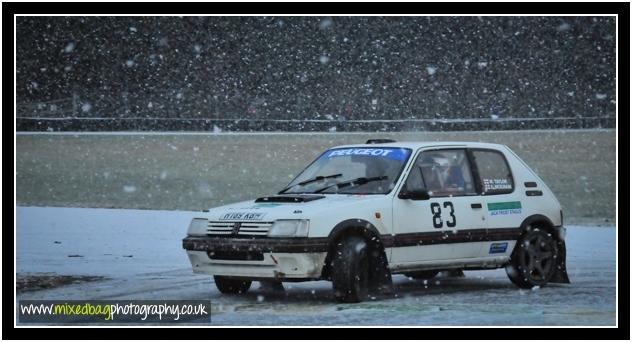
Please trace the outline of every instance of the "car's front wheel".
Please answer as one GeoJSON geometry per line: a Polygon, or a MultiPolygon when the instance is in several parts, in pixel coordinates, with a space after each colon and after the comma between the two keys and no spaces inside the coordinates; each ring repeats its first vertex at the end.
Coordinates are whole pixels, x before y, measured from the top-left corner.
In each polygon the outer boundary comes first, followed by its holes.
{"type": "Polygon", "coordinates": [[[510,280],[519,287],[524,288],[530,288],[545,285],[552,277],[556,270],[556,260],[558,253],[558,248],[556,240],[547,231],[537,227],[533,227],[524,234],[518,241],[511,258],[510,263],[506,268],[507,273],[510,280]]]}
{"type": "Polygon", "coordinates": [[[215,283],[217,288],[221,293],[228,294],[242,294],[247,292],[250,288],[252,282],[248,280],[244,280],[238,279],[222,276],[214,276],[215,283]]]}
{"type": "Polygon", "coordinates": [[[368,247],[364,239],[356,236],[351,236],[340,241],[337,246],[332,262],[332,279],[334,295],[337,300],[341,302],[353,303],[361,301],[367,297],[369,285],[369,258],[368,247]]]}

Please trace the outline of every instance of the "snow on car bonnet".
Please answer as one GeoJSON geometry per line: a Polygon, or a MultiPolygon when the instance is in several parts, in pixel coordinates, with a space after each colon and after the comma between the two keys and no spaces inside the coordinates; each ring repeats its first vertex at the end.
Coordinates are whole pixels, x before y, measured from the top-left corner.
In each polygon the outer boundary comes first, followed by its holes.
{"type": "Polygon", "coordinates": [[[350,148],[346,149],[336,149],[330,150],[325,153],[322,158],[330,158],[346,156],[367,156],[383,158],[402,161],[408,157],[409,150],[405,149],[395,148],[350,148]]]}

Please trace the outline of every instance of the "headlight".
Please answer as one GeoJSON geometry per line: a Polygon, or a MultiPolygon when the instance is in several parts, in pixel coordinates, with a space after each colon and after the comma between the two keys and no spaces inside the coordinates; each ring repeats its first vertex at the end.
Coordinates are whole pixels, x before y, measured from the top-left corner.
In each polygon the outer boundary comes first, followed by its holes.
{"type": "Polygon", "coordinates": [[[207,231],[208,221],[207,219],[195,218],[191,220],[187,233],[189,235],[206,235],[207,231]]]}
{"type": "Polygon", "coordinates": [[[272,226],[269,231],[268,234],[269,237],[307,237],[309,229],[309,220],[277,220],[272,226]]]}

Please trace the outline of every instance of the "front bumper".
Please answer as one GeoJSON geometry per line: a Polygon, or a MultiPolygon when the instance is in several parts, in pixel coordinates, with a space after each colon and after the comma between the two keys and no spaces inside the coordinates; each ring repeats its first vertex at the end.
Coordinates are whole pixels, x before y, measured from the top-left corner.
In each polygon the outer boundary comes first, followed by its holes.
{"type": "Polygon", "coordinates": [[[240,238],[222,237],[188,236],[183,241],[183,248],[187,251],[194,273],[198,273],[254,279],[277,279],[281,280],[314,279],[320,278],[327,252],[327,238],[240,238]],[[216,255],[239,255],[257,255],[255,259],[223,258],[216,255]]]}

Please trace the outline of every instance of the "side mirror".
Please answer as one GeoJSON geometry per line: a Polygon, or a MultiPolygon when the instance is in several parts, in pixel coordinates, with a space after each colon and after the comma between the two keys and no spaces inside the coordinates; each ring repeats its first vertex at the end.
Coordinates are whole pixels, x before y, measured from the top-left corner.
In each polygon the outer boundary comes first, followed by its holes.
{"type": "Polygon", "coordinates": [[[417,189],[409,190],[405,188],[398,194],[398,198],[402,199],[419,200],[426,200],[430,199],[430,196],[427,190],[423,189],[417,189]]]}

